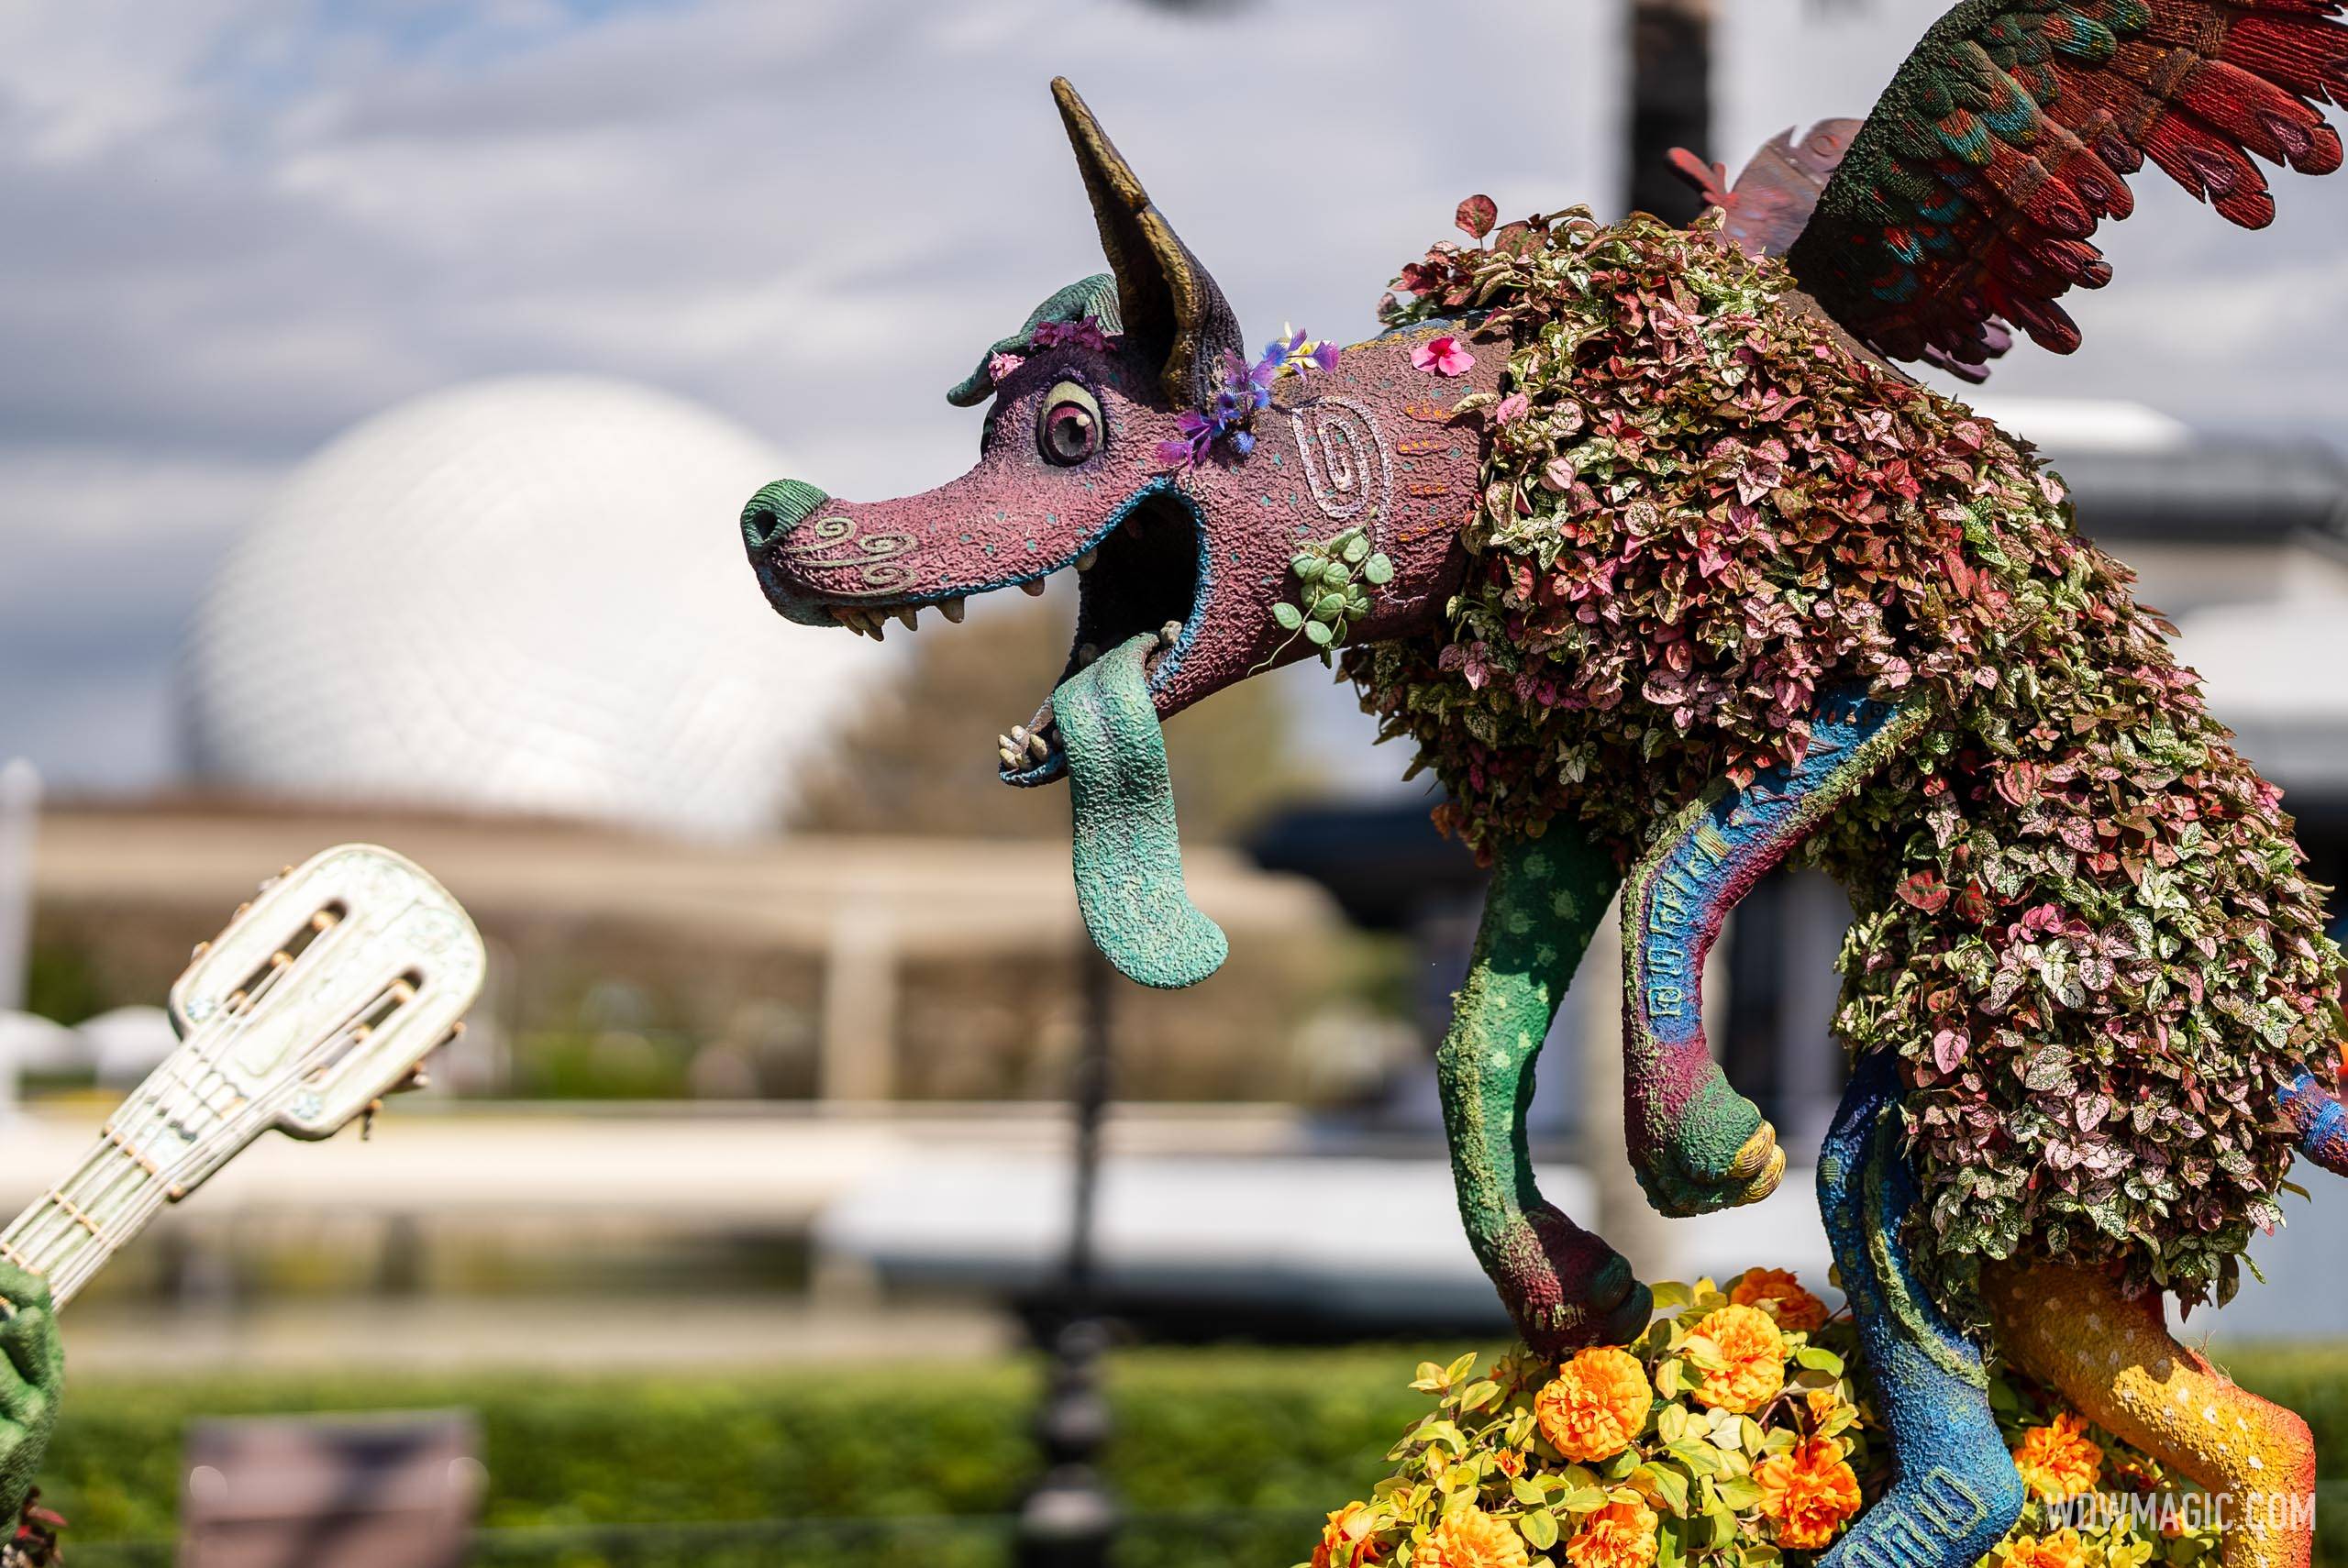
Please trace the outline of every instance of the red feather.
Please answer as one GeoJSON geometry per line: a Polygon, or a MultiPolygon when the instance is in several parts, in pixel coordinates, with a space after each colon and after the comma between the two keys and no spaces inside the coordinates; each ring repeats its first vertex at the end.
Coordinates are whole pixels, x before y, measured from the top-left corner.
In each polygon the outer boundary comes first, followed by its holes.
{"type": "Polygon", "coordinates": [[[2348,0],[1967,0],[1930,30],[1857,136],[1788,259],[1798,279],[1846,328],[1887,355],[1977,366],[2004,343],[2000,317],[2059,353],[2077,348],[2079,329],[2055,301],[2072,287],[2103,287],[2111,271],[2091,240],[2102,222],[2130,216],[2135,204],[2126,181],[2148,161],[2235,224],[2254,229],[2273,222],[2276,203],[2258,160],[2317,175],[2342,167],[2342,141],[2319,105],[2348,103],[2348,0]],[[1915,248],[1915,237],[1939,229],[1955,244],[1915,248]],[[1931,120],[1904,119],[1909,105],[1932,105],[1931,120]]]}

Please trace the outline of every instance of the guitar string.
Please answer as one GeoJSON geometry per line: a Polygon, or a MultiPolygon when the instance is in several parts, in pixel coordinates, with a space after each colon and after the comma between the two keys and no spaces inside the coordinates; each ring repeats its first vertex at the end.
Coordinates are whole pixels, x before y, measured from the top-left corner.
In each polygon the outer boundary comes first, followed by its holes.
{"type": "Polygon", "coordinates": [[[161,1167],[150,1171],[157,1134],[168,1130],[175,1118],[198,1126],[219,1119],[209,1115],[197,1121],[191,1110],[210,1110],[186,1067],[191,1061],[212,1071],[219,1050],[232,1047],[250,1026],[277,981],[295,965],[271,966],[230,1017],[227,1028],[198,1026],[196,1033],[150,1073],[122,1108],[108,1118],[101,1140],[67,1180],[53,1187],[0,1237],[0,1242],[20,1259],[36,1256],[49,1266],[39,1271],[54,1275],[69,1268],[89,1249],[87,1243],[106,1239],[73,1218],[73,1209],[91,1217],[92,1224],[101,1228],[112,1222],[123,1170],[136,1171],[142,1179],[132,1186],[133,1200],[144,1186],[164,1184],[161,1167]],[[94,1191],[85,1186],[103,1165],[114,1166],[113,1177],[94,1191]]]}
{"type": "MultiPolygon", "coordinates": [[[[69,1248],[38,1271],[50,1279],[53,1298],[61,1305],[116,1250],[140,1230],[168,1201],[181,1179],[210,1161],[216,1151],[229,1156],[272,1123],[275,1103],[287,1095],[319,1056],[343,1044],[355,1034],[355,1024],[347,1024],[303,1056],[294,1072],[265,1096],[247,1102],[247,1113],[226,1119],[179,1158],[132,1189],[126,1210],[109,1217],[98,1234],[71,1220],[60,1234],[69,1248]]],[[[34,1207],[39,1211],[52,1207],[46,1198],[34,1207]]]]}

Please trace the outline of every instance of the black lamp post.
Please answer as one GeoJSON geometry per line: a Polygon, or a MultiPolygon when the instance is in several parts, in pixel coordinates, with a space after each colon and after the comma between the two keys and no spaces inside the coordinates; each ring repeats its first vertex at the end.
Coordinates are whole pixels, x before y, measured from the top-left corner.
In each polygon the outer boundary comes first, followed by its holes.
{"type": "Polygon", "coordinates": [[[1045,1316],[1051,1362],[1036,1430],[1047,1471],[1023,1503],[1014,1540],[1017,1568],[1104,1568],[1118,1525],[1118,1508],[1095,1463],[1110,1430],[1109,1408],[1098,1386],[1098,1360],[1106,1347],[1106,1330],[1097,1315],[1094,1234],[1102,1126],[1107,1105],[1110,1069],[1113,970],[1088,942],[1081,949],[1082,993],[1081,1035],[1070,1088],[1074,1136],[1070,1232],[1056,1306],[1045,1316]]]}

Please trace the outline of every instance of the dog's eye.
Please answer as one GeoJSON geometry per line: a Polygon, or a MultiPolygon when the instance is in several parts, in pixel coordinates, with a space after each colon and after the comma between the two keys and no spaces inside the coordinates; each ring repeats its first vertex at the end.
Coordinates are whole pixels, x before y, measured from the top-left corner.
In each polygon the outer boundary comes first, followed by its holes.
{"type": "Polygon", "coordinates": [[[1079,383],[1065,381],[1056,384],[1044,401],[1037,429],[1038,448],[1045,459],[1058,466],[1075,466],[1087,460],[1101,448],[1102,424],[1100,406],[1091,392],[1079,383]]]}

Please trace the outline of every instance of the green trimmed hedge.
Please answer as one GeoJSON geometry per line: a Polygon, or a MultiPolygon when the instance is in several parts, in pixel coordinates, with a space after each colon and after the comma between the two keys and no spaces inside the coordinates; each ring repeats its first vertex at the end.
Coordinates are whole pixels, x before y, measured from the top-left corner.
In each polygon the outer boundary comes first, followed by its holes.
{"type": "MultiPolygon", "coordinates": [[[[78,1568],[169,1562],[185,1424],[202,1415],[465,1407],[481,1418],[491,1483],[478,1564],[581,1568],[994,1568],[1005,1561],[1006,1518],[1036,1463],[1027,1430],[1037,1386],[1030,1366],[996,1364],[624,1378],[282,1378],[72,1386],[43,1478],[45,1493],[72,1521],[68,1559],[78,1568]]],[[[1361,1349],[1335,1352],[1147,1351],[1115,1356],[1108,1372],[1116,1423],[1109,1475],[1133,1518],[1121,1556],[1124,1568],[1281,1567],[1305,1554],[1320,1513],[1360,1494],[1382,1471],[1381,1454],[1423,1405],[1403,1387],[1420,1349],[1361,1349]]],[[[2348,1347],[2239,1353],[2229,1365],[2240,1381],[2299,1410],[2314,1429],[2325,1474],[2348,1476],[2348,1347]]],[[[2319,1512],[2322,1561],[2348,1562],[2348,1487],[2327,1487],[2319,1512]]]]}

